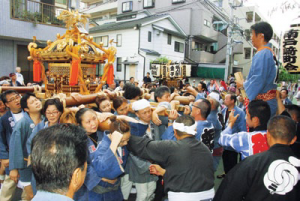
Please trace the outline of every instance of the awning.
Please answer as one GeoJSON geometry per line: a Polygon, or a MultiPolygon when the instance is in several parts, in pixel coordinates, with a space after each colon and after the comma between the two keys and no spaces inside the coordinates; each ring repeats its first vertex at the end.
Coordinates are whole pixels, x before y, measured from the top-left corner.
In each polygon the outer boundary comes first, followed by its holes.
{"type": "Polygon", "coordinates": [[[191,77],[209,78],[212,79],[224,79],[225,69],[226,68],[221,68],[207,67],[203,67],[199,66],[197,67],[192,67],[191,77]]]}
{"type": "Polygon", "coordinates": [[[186,37],[187,36],[183,34],[183,33],[175,31],[159,26],[153,24],[152,26],[153,28],[161,31],[165,33],[170,34],[174,36],[178,36],[177,37],[185,39],[186,37]]]}
{"type": "Polygon", "coordinates": [[[194,38],[198,39],[198,40],[207,42],[208,43],[214,43],[218,41],[212,38],[206,37],[208,36],[200,35],[195,35],[194,38]]]}
{"type": "Polygon", "coordinates": [[[140,49],[140,50],[145,52],[146,54],[151,55],[160,56],[160,53],[154,50],[147,49],[141,48],[140,49]]]}
{"type": "Polygon", "coordinates": [[[122,64],[129,65],[138,65],[139,62],[137,61],[130,61],[126,60],[122,62],[122,64]]]}

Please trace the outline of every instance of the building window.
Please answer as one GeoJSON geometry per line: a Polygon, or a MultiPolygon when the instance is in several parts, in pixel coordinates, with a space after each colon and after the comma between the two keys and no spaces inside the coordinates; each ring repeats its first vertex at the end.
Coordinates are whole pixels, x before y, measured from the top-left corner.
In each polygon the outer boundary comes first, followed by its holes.
{"type": "Polygon", "coordinates": [[[154,0],[144,0],[144,8],[153,8],[154,6],[154,0]]]}
{"type": "Polygon", "coordinates": [[[121,72],[122,70],[122,57],[117,57],[117,72],[121,72]]]}
{"type": "Polygon", "coordinates": [[[211,51],[212,53],[216,53],[218,50],[218,43],[216,42],[217,43],[212,43],[211,47],[211,51]]]}
{"type": "Polygon", "coordinates": [[[108,40],[109,42],[109,37],[107,36],[102,36],[98,37],[94,37],[93,41],[98,44],[101,42],[102,42],[104,47],[108,47],[108,42],[109,44],[108,40]]]}
{"type": "Polygon", "coordinates": [[[250,59],[251,57],[251,48],[244,48],[245,55],[245,59],[250,59]]]}
{"type": "Polygon", "coordinates": [[[184,49],[184,44],[179,42],[175,41],[175,46],[174,51],[177,52],[183,53],[184,49]]]}
{"type": "Polygon", "coordinates": [[[168,45],[171,45],[172,41],[172,35],[170,34],[168,34],[168,38],[167,41],[168,45]]]}
{"type": "Polygon", "coordinates": [[[237,72],[241,72],[242,73],[243,72],[243,68],[239,67],[233,67],[233,71],[232,74],[236,73],[237,72]]]}
{"type": "Polygon", "coordinates": [[[246,19],[248,23],[254,22],[253,21],[253,13],[251,10],[250,12],[246,12],[246,19]]]}
{"type": "Polygon", "coordinates": [[[204,19],[204,25],[208,27],[210,27],[211,24],[210,23],[208,20],[204,19]]]}
{"type": "Polygon", "coordinates": [[[127,2],[124,2],[122,5],[122,12],[128,12],[132,11],[133,7],[133,2],[131,1],[127,2]]]}
{"type": "Polygon", "coordinates": [[[251,34],[249,29],[246,29],[244,33],[245,35],[246,40],[249,41],[251,38],[251,34]]]}
{"type": "Polygon", "coordinates": [[[109,40],[109,36],[102,36],[101,38],[101,42],[102,42],[104,47],[108,47],[109,40]]]}
{"type": "Polygon", "coordinates": [[[148,42],[151,42],[152,40],[152,32],[150,31],[148,31],[148,42]]]}
{"type": "Polygon", "coordinates": [[[55,4],[56,3],[67,5],[67,0],[55,0],[55,4]]]}
{"type": "Polygon", "coordinates": [[[120,21],[130,19],[136,18],[136,14],[132,14],[134,15],[128,15],[120,17],[117,17],[117,21],[120,21]]]}
{"type": "Polygon", "coordinates": [[[117,34],[117,47],[121,47],[122,45],[122,35],[121,34],[117,34]]]}
{"type": "Polygon", "coordinates": [[[255,14],[255,22],[260,22],[261,21],[261,17],[256,13],[255,14]]]}
{"type": "Polygon", "coordinates": [[[194,50],[197,51],[201,51],[202,49],[202,44],[198,42],[195,42],[194,45],[194,50]]]}
{"type": "Polygon", "coordinates": [[[179,3],[183,3],[187,1],[185,0],[172,0],[173,5],[174,4],[179,3]]]}
{"type": "Polygon", "coordinates": [[[217,6],[221,8],[222,8],[223,2],[223,0],[214,0],[213,3],[217,6]]]}
{"type": "Polygon", "coordinates": [[[94,37],[93,40],[95,43],[99,44],[101,41],[101,37],[94,37]]]}

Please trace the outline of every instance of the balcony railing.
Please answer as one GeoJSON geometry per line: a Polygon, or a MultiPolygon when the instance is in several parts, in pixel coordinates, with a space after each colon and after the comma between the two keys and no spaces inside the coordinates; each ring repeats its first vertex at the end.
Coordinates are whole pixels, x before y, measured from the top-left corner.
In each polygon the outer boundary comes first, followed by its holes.
{"type": "Polygon", "coordinates": [[[93,8],[99,6],[100,6],[111,3],[116,2],[118,1],[116,0],[104,0],[103,2],[95,3],[90,5],[89,8],[93,8]]]}
{"type": "Polygon", "coordinates": [[[65,25],[63,21],[62,21],[57,18],[61,12],[66,9],[49,4],[36,1],[32,0],[11,0],[11,16],[14,20],[15,19],[32,22],[35,24],[46,24],[59,26],[63,26],[65,25]]]}

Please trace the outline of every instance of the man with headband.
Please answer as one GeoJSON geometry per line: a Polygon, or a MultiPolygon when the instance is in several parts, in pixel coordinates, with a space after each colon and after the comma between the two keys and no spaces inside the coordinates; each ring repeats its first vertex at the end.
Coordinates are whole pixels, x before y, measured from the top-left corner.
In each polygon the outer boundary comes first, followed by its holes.
{"type": "MultiPolygon", "coordinates": [[[[156,188],[156,184],[158,177],[150,174],[149,170],[150,162],[135,156],[130,153],[128,159],[125,169],[126,174],[122,177],[121,182],[121,189],[123,194],[124,200],[128,200],[133,183],[134,183],[137,191],[137,200],[153,200],[155,195],[154,193],[156,188]]],[[[144,99],[135,101],[132,105],[132,109],[134,110],[137,117],[138,123],[129,123],[131,128],[131,135],[133,135],[147,138],[148,139],[155,139],[154,133],[151,124],[153,124],[151,120],[152,115],[151,106],[149,102],[144,99]]]]}
{"type": "Polygon", "coordinates": [[[168,200],[171,201],[194,200],[211,200],[214,196],[214,184],[213,161],[212,156],[207,146],[195,138],[197,125],[191,116],[184,115],[177,118],[173,124],[174,134],[178,141],[164,140],[166,141],[155,141],[145,138],[131,136],[127,147],[136,155],[144,159],[153,161],[159,165],[150,165],[150,173],[164,176],[163,177],[165,186],[164,190],[168,193],[168,200]]]}

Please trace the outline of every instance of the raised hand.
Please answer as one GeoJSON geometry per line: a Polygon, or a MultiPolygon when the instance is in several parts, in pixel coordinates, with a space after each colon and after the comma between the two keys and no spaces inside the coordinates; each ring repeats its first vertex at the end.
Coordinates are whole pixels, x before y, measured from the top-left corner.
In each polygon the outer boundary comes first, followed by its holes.
{"type": "Polygon", "coordinates": [[[171,120],[173,120],[177,119],[178,115],[178,112],[175,110],[171,110],[169,116],[168,114],[168,118],[171,120]]]}
{"type": "Polygon", "coordinates": [[[232,128],[234,124],[239,116],[239,115],[238,113],[235,117],[234,114],[234,110],[235,112],[234,108],[233,111],[232,109],[229,115],[229,125],[227,126],[230,126],[232,128]]]}

